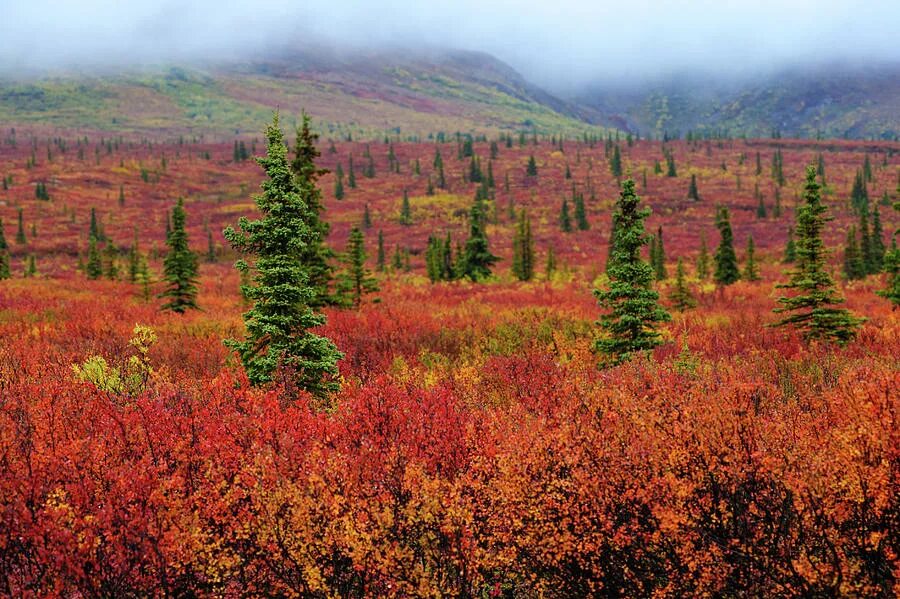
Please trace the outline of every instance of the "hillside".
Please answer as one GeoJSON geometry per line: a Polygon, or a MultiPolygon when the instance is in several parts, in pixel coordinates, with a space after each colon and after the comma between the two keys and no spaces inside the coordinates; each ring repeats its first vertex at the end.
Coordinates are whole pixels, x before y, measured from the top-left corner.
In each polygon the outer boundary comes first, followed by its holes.
{"type": "Polygon", "coordinates": [[[777,131],[788,137],[832,137],[893,139],[900,135],[900,64],[867,66],[825,65],[810,69],[793,69],[739,81],[724,81],[698,75],[679,76],[631,87],[599,83],[577,94],[577,101],[603,114],[606,122],[646,134],[661,135],[665,132],[683,134],[689,131],[725,131],[732,135],[766,137],[777,131]]]}
{"type": "Polygon", "coordinates": [[[531,84],[505,64],[486,54],[459,51],[422,53],[412,56],[397,51],[347,54],[322,49],[290,52],[237,64],[218,64],[141,68],[99,74],[69,73],[0,80],[0,124],[53,128],[140,133],[210,134],[231,136],[240,132],[259,132],[277,107],[291,117],[304,107],[328,133],[370,136],[391,132],[410,135],[461,131],[536,130],[540,133],[567,133],[580,136],[592,112],[564,101],[531,84]]]}

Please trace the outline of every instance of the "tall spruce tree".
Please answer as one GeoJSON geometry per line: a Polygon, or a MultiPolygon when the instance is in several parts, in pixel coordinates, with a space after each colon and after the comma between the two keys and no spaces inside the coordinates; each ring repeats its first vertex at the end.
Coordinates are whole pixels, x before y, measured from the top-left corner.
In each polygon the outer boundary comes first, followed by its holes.
{"type": "Polygon", "coordinates": [[[816,181],[816,167],[808,166],[806,172],[806,178],[803,200],[796,213],[796,267],[791,273],[790,281],[776,287],[796,291],[795,295],[778,298],[779,308],[774,309],[775,313],[789,313],[774,326],[789,326],[800,329],[806,339],[823,339],[846,343],[854,338],[858,328],[863,321],[845,309],[835,307],[844,300],[837,294],[833,280],[828,273],[826,260],[827,252],[821,237],[822,230],[829,219],[824,214],[827,210],[821,201],[819,185],[816,181]]]}
{"type": "Polygon", "coordinates": [[[701,281],[706,280],[709,276],[710,260],[705,233],[701,232],[700,238],[701,244],[700,250],[697,258],[696,267],[697,276],[701,281]]]}
{"type": "Polygon", "coordinates": [[[23,245],[27,243],[27,240],[24,227],[23,209],[20,207],[17,212],[17,221],[16,244],[23,245]]]}
{"type": "Polygon", "coordinates": [[[607,270],[610,280],[608,289],[595,289],[594,294],[600,306],[609,311],[600,317],[599,323],[603,335],[594,342],[594,350],[601,355],[601,365],[613,365],[628,360],[634,353],[648,351],[661,344],[661,335],[656,329],[656,323],[668,321],[671,316],[658,304],[659,294],[652,289],[654,274],[653,267],[641,259],[641,249],[649,240],[644,228],[644,221],[650,213],[649,209],[639,207],[640,198],[635,194],[634,181],[628,178],[623,183],[614,214],[616,230],[611,259],[607,270]]]}
{"type": "Polygon", "coordinates": [[[844,250],[843,271],[844,275],[847,280],[855,280],[864,278],[866,274],[866,266],[860,248],[855,227],[851,226],[848,230],[846,242],[844,250]]]}
{"type": "Polygon", "coordinates": [[[617,180],[621,178],[623,170],[621,154],[619,146],[615,144],[613,151],[613,153],[609,161],[611,173],[617,180]]]}
{"type": "Polygon", "coordinates": [[[237,251],[254,259],[253,267],[242,258],[235,264],[242,273],[253,273],[249,284],[241,286],[243,294],[254,306],[243,315],[248,334],[243,341],[227,340],[225,344],[238,352],[251,384],[258,385],[275,381],[282,384],[289,397],[296,398],[298,391],[307,391],[320,400],[338,389],[337,362],[342,356],[331,340],[309,331],[325,323],[325,317],[312,309],[318,292],[311,284],[307,267],[302,259],[316,235],[309,222],[308,201],[300,194],[309,192],[309,187],[295,185],[287,159],[287,151],[276,115],[266,129],[267,155],[255,159],[268,175],[262,186],[262,193],[253,198],[263,217],[257,220],[239,219],[238,230],[228,227],[223,234],[237,251]]]}
{"type": "Polygon", "coordinates": [[[408,193],[406,189],[404,189],[402,198],[400,214],[400,224],[408,226],[412,224],[411,210],[408,193]]]}
{"type": "Polygon", "coordinates": [[[162,310],[170,310],[177,313],[183,313],[188,309],[197,309],[196,299],[197,293],[197,255],[189,249],[187,233],[185,229],[186,217],[183,200],[180,198],[172,211],[172,228],[166,240],[169,250],[164,260],[164,278],[168,287],[158,296],[169,300],[162,306],[162,310]]]}
{"type": "Polygon", "coordinates": [[[883,231],[879,209],[876,204],[873,211],[872,226],[872,231],[870,239],[871,272],[874,274],[881,272],[883,268],[886,249],[883,237],[883,231]]]}
{"type": "MultiPolygon", "coordinates": [[[[895,311],[900,305],[900,248],[898,250],[897,237],[899,230],[892,235],[891,249],[885,252],[883,263],[883,270],[887,275],[887,286],[882,290],[877,291],[878,295],[887,298],[893,305],[895,311]]],[[[894,210],[900,212],[900,175],[898,175],[897,200],[893,204],[894,210]]]]}
{"type": "Polygon", "coordinates": [[[318,186],[318,179],[329,171],[317,167],[315,163],[320,154],[316,144],[319,136],[312,132],[310,117],[303,111],[300,123],[296,129],[296,139],[290,168],[294,185],[305,209],[304,221],[309,227],[311,233],[300,256],[308,276],[308,284],[316,291],[310,305],[315,308],[334,303],[330,290],[333,274],[332,260],[335,254],[324,242],[330,231],[330,224],[322,218],[323,207],[321,190],[318,186]]]}
{"type": "Polygon", "coordinates": [[[657,231],[655,245],[655,253],[652,264],[656,280],[660,281],[667,279],[667,271],[665,265],[666,260],[663,239],[663,234],[661,226],[659,226],[657,231]]]}
{"type": "Polygon", "coordinates": [[[889,300],[893,305],[892,309],[896,310],[900,305],[900,249],[897,244],[896,234],[892,240],[892,246],[890,250],[886,252],[884,260],[884,271],[887,276],[887,284],[885,288],[876,292],[879,295],[889,300]]]}
{"type": "Polygon", "coordinates": [[[688,198],[694,201],[699,201],[700,199],[697,183],[696,176],[695,174],[692,174],[689,186],[688,194],[688,198]]]}
{"type": "Polygon", "coordinates": [[[533,153],[529,158],[526,169],[526,175],[530,177],[536,177],[538,173],[537,165],[533,153]]]}
{"type": "Polygon", "coordinates": [[[344,270],[338,275],[337,290],[341,305],[359,310],[364,295],[378,291],[379,287],[376,280],[366,266],[366,256],[363,233],[358,227],[354,227],[350,234],[346,251],[343,256],[344,270]]]}
{"type": "Polygon", "coordinates": [[[486,222],[486,215],[484,205],[481,199],[476,198],[470,212],[470,233],[463,252],[459,254],[460,262],[458,269],[460,277],[466,277],[473,281],[479,281],[491,276],[491,267],[499,259],[490,253],[488,238],[485,230],[486,222]]]}
{"type": "Polygon", "coordinates": [[[586,211],[583,194],[575,191],[573,186],[574,219],[578,230],[584,231],[589,229],[590,227],[586,217],[586,211]]]}
{"type": "Polygon", "coordinates": [[[674,308],[679,311],[684,311],[696,307],[697,303],[690,290],[687,284],[684,266],[681,258],[679,256],[676,266],[676,276],[675,285],[670,293],[669,298],[674,308]]]}
{"type": "Polygon", "coordinates": [[[9,247],[5,235],[2,219],[0,219],[0,280],[11,278],[9,247]]]}
{"type": "Polygon", "coordinates": [[[386,256],[385,252],[383,231],[379,229],[377,241],[377,258],[376,263],[378,272],[382,272],[385,270],[386,262],[386,256]]]}
{"type": "Polygon", "coordinates": [[[561,206],[560,210],[559,219],[560,229],[564,232],[572,232],[572,226],[568,203],[568,199],[564,197],[561,206]]]}
{"type": "Polygon", "coordinates": [[[730,285],[739,280],[740,276],[736,255],[733,244],[733,237],[728,208],[721,205],[717,210],[716,225],[720,233],[720,243],[714,255],[715,265],[714,279],[718,285],[723,286],[730,285]]]}
{"type": "Polygon", "coordinates": [[[103,273],[101,254],[98,247],[96,238],[92,236],[89,237],[88,253],[88,257],[85,269],[85,273],[88,279],[95,280],[100,278],[103,273]]]}
{"type": "Polygon", "coordinates": [[[748,236],[745,263],[743,275],[744,280],[752,282],[760,280],[759,267],[756,260],[755,251],[755,245],[752,235],[748,236]]]}
{"type": "Polygon", "coordinates": [[[512,270],[515,277],[521,281],[528,281],[532,279],[534,275],[534,248],[531,230],[530,218],[524,208],[520,214],[519,221],[517,225],[513,240],[513,249],[512,270]]]}

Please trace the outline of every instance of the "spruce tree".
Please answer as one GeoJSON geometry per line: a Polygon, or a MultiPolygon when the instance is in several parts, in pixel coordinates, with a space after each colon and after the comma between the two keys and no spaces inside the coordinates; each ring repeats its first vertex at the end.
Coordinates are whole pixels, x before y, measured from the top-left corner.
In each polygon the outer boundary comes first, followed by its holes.
{"type": "MultiPolygon", "coordinates": [[[[243,295],[254,304],[244,316],[248,334],[243,341],[227,340],[226,344],[238,352],[251,383],[255,385],[276,381],[283,384],[290,397],[296,397],[296,391],[307,391],[320,400],[337,389],[337,361],[343,356],[330,340],[309,332],[325,323],[325,317],[315,312],[310,304],[316,300],[317,290],[310,285],[306,265],[301,259],[315,234],[307,220],[309,213],[307,201],[301,194],[310,189],[295,185],[287,159],[287,153],[277,115],[266,129],[267,155],[255,159],[268,175],[262,186],[262,193],[253,198],[263,217],[257,220],[239,219],[238,230],[228,227],[223,234],[236,250],[254,258],[251,282],[242,286],[243,295]]],[[[241,258],[236,265],[241,272],[251,272],[251,265],[241,258]]]]}
{"type": "Polygon", "coordinates": [[[207,228],[207,244],[206,261],[209,263],[215,263],[217,260],[216,246],[215,245],[213,235],[211,229],[207,228]]]}
{"type": "Polygon", "coordinates": [[[9,247],[5,237],[2,219],[0,219],[0,280],[9,279],[11,276],[9,247]]]}
{"type": "Polygon", "coordinates": [[[377,248],[377,268],[378,272],[382,272],[385,270],[386,260],[383,231],[380,228],[378,233],[377,248]]]}
{"type": "Polygon", "coordinates": [[[767,210],[764,201],[764,197],[761,193],[758,196],[758,202],[756,210],[756,214],[757,218],[761,219],[765,219],[767,216],[767,210]]]}
{"type": "Polygon", "coordinates": [[[37,273],[36,263],[36,259],[34,254],[29,254],[26,260],[23,274],[25,278],[29,278],[34,277],[37,273]]]}
{"type": "MultiPolygon", "coordinates": [[[[102,235],[100,229],[98,220],[96,214],[95,208],[92,207],[90,214],[89,237],[94,237],[98,242],[103,241],[102,235]]],[[[169,231],[167,226],[166,232],[167,236],[169,231]]]]}
{"type": "Polygon", "coordinates": [[[783,261],[787,263],[793,263],[796,259],[796,246],[794,238],[794,231],[793,227],[789,227],[788,231],[787,240],[785,248],[783,261]]]}
{"type": "Polygon", "coordinates": [[[896,234],[892,240],[892,246],[890,250],[886,252],[884,260],[884,271],[887,276],[887,284],[885,288],[876,292],[879,295],[889,300],[893,305],[895,311],[900,305],[900,249],[897,245],[896,234]]]}
{"type": "Polygon", "coordinates": [[[776,287],[795,291],[797,295],[777,298],[781,307],[775,309],[775,313],[790,313],[774,326],[792,326],[802,331],[805,338],[833,340],[843,344],[852,339],[863,320],[856,317],[845,309],[835,307],[844,300],[837,294],[833,280],[827,271],[826,250],[821,238],[822,229],[830,219],[823,215],[827,210],[821,201],[815,166],[809,166],[806,171],[806,178],[803,201],[797,210],[796,236],[796,267],[791,273],[790,281],[776,287]]]}
{"type": "Polygon", "coordinates": [[[874,258],[872,254],[873,247],[869,228],[868,215],[867,210],[860,214],[859,231],[860,235],[859,248],[865,274],[872,274],[878,272],[874,267],[874,258]]]}
{"type": "Polygon", "coordinates": [[[759,268],[757,262],[756,262],[754,241],[752,235],[748,237],[745,264],[743,275],[744,280],[752,282],[760,280],[759,268]]]}
{"type": "Polygon", "coordinates": [[[617,364],[629,359],[634,353],[651,350],[661,343],[661,336],[654,326],[658,323],[668,321],[671,316],[658,304],[659,294],[651,288],[654,274],[652,266],[641,259],[641,249],[648,241],[643,222],[650,213],[649,209],[639,207],[639,198],[635,193],[633,179],[624,180],[614,215],[616,230],[608,272],[610,280],[608,290],[595,289],[594,294],[600,306],[609,311],[600,317],[599,324],[604,334],[594,342],[594,350],[601,355],[601,364],[617,364]]]}
{"type": "Polygon", "coordinates": [[[701,245],[696,264],[697,277],[702,281],[707,279],[709,275],[710,260],[705,233],[701,232],[700,241],[701,239],[701,245]]]}
{"type": "Polygon", "coordinates": [[[333,276],[331,261],[335,254],[323,243],[330,232],[330,226],[322,217],[323,210],[322,193],[318,185],[318,179],[329,171],[316,167],[315,160],[321,155],[316,145],[319,136],[311,131],[310,116],[303,112],[300,123],[296,129],[296,139],[290,168],[293,182],[305,208],[304,222],[308,225],[311,235],[305,242],[305,246],[300,256],[308,276],[308,283],[315,291],[315,295],[309,304],[315,308],[334,303],[329,290],[333,276]]]}
{"type": "Polygon", "coordinates": [[[350,234],[346,251],[343,257],[344,269],[338,277],[337,286],[338,295],[341,305],[359,310],[363,296],[379,290],[377,282],[366,267],[366,256],[363,233],[358,227],[354,227],[350,234]]]}
{"type": "Polygon", "coordinates": [[[19,207],[17,214],[18,219],[18,223],[16,237],[16,243],[22,245],[27,244],[27,239],[25,233],[23,215],[23,209],[19,207]]]}
{"type": "Polygon", "coordinates": [[[857,171],[851,191],[850,198],[853,209],[857,214],[861,214],[864,210],[868,211],[869,202],[869,198],[865,179],[860,171],[857,171]]]}
{"type": "Polygon", "coordinates": [[[118,252],[113,243],[107,242],[103,252],[104,272],[107,279],[112,280],[118,280],[119,270],[117,263],[118,252]]]}
{"type": "Polygon", "coordinates": [[[667,151],[666,156],[667,168],[666,177],[677,177],[677,171],[675,162],[674,155],[667,151]]]}
{"type": "Polygon", "coordinates": [[[870,240],[871,273],[874,274],[881,272],[883,268],[886,250],[883,237],[883,230],[878,206],[876,205],[873,210],[872,229],[870,240]]]}
{"type": "Polygon", "coordinates": [[[654,260],[652,264],[656,280],[660,281],[667,279],[667,273],[665,265],[666,260],[663,242],[663,235],[661,225],[657,231],[655,246],[655,253],[654,260]]]}
{"type": "Polygon", "coordinates": [[[364,206],[364,211],[362,221],[362,227],[367,230],[372,227],[372,223],[371,216],[368,202],[364,206]]]}
{"type": "Polygon", "coordinates": [[[88,279],[96,280],[100,278],[103,274],[101,253],[98,248],[96,237],[91,236],[89,239],[88,254],[88,259],[85,268],[85,272],[88,279]]]}
{"type": "Polygon", "coordinates": [[[400,214],[400,224],[408,226],[412,224],[411,209],[407,190],[404,188],[402,199],[400,214]]]}
{"type": "Polygon", "coordinates": [[[536,177],[538,173],[537,166],[535,159],[533,154],[529,156],[526,171],[526,175],[530,177],[536,177]]]}
{"type": "Polygon", "coordinates": [[[139,249],[137,228],[135,227],[133,234],[133,240],[128,253],[128,278],[129,282],[136,283],[138,279],[138,275],[140,268],[141,257],[139,249]]]}
{"type": "Polygon", "coordinates": [[[700,199],[697,183],[696,176],[695,174],[692,174],[689,186],[688,194],[688,198],[694,201],[699,201],[700,199]]]}
{"type": "Polygon", "coordinates": [[[351,189],[355,189],[357,186],[354,168],[352,155],[350,154],[348,164],[348,187],[351,189]]]}
{"type": "Polygon", "coordinates": [[[528,281],[532,279],[534,275],[534,249],[531,228],[530,219],[526,211],[522,209],[513,239],[513,247],[512,270],[515,277],[521,281],[528,281]]]}
{"type": "Polygon", "coordinates": [[[545,268],[545,275],[547,280],[551,280],[556,270],[556,262],[555,251],[552,245],[548,247],[545,268]]]}
{"type": "Polygon", "coordinates": [[[573,190],[574,214],[575,223],[578,229],[584,231],[589,229],[590,227],[586,217],[586,211],[583,194],[582,193],[578,193],[573,190]]]}
{"type": "Polygon", "coordinates": [[[718,285],[723,286],[731,285],[740,278],[736,255],[733,245],[733,235],[730,222],[728,207],[720,206],[717,211],[716,225],[720,233],[720,243],[714,255],[715,265],[714,279],[718,285]]]}
{"type": "Polygon", "coordinates": [[[463,252],[460,256],[459,276],[468,278],[473,281],[479,281],[491,276],[491,266],[499,259],[489,252],[489,244],[485,228],[485,209],[481,200],[476,199],[470,211],[470,233],[463,252]]]}
{"type": "Polygon", "coordinates": [[[669,299],[676,310],[683,311],[696,307],[697,303],[690,290],[687,284],[682,259],[679,257],[677,261],[675,285],[669,296],[669,299]]]}
{"type": "Polygon", "coordinates": [[[621,178],[623,169],[622,165],[622,161],[620,149],[618,145],[615,145],[613,151],[612,157],[610,159],[610,170],[612,174],[617,180],[621,178]]]}
{"type": "Polygon", "coordinates": [[[866,274],[866,269],[865,262],[860,249],[855,227],[851,226],[848,230],[847,238],[844,250],[843,271],[844,275],[847,280],[855,280],[864,278],[866,274]]]}
{"type": "Polygon", "coordinates": [[[186,215],[181,197],[172,211],[172,229],[166,241],[169,250],[164,260],[164,279],[167,284],[167,288],[159,297],[169,299],[161,308],[183,314],[188,309],[197,309],[196,299],[197,293],[197,255],[189,249],[187,233],[185,229],[186,215]]]}
{"type": "Polygon", "coordinates": [[[345,196],[345,192],[342,177],[336,176],[335,180],[334,189],[334,196],[336,200],[342,200],[345,196]]]}
{"type": "Polygon", "coordinates": [[[564,232],[572,232],[572,226],[571,219],[569,211],[568,202],[567,198],[563,198],[563,201],[560,210],[559,221],[561,230],[564,232]]]}

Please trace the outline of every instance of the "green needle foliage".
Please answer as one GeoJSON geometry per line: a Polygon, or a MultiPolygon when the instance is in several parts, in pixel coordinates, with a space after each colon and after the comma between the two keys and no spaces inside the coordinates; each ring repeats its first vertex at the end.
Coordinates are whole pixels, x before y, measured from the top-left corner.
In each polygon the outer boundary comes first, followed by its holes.
{"type": "MultiPolygon", "coordinates": [[[[287,152],[276,114],[266,131],[267,155],[255,159],[268,175],[262,186],[263,193],[253,198],[263,217],[257,220],[242,218],[238,222],[239,231],[229,227],[223,233],[236,251],[255,257],[249,285],[242,285],[242,293],[254,306],[243,315],[248,334],[243,341],[227,340],[225,344],[238,352],[251,383],[257,385],[278,381],[290,398],[296,398],[300,391],[309,391],[316,399],[322,399],[340,387],[336,381],[337,362],[342,356],[330,339],[313,334],[309,330],[325,324],[325,317],[315,312],[310,304],[316,301],[317,291],[311,284],[308,267],[302,259],[317,238],[308,220],[310,212],[305,194],[310,188],[295,185],[287,160],[287,152]]],[[[242,258],[235,265],[243,274],[251,271],[251,266],[242,258]]]]}
{"type": "Polygon", "coordinates": [[[528,281],[532,279],[534,275],[534,247],[531,229],[530,219],[526,211],[522,209],[513,240],[513,251],[512,270],[515,277],[521,281],[528,281]]]}
{"type": "Polygon", "coordinates": [[[743,278],[747,281],[754,282],[760,280],[759,266],[758,265],[755,256],[755,244],[752,236],[749,236],[747,241],[746,256],[743,278]]]}
{"type": "MultiPolygon", "coordinates": [[[[897,245],[897,231],[892,237],[892,246],[890,250],[885,253],[883,260],[883,269],[887,276],[887,284],[886,288],[877,292],[881,296],[891,301],[895,310],[900,304],[900,250],[897,245]]],[[[893,203],[894,209],[900,212],[900,201],[893,203]]],[[[900,184],[898,184],[898,196],[900,196],[900,184]]]]}
{"type": "Polygon", "coordinates": [[[641,249],[648,241],[648,236],[645,232],[644,221],[650,213],[649,209],[639,207],[639,197],[635,194],[634,181],[628,178],[623,184],[613,217],[616,224],[615,239],[607,271],[610,281],[608,290],[595,289],[594,294],[600,306],[610,312],[601,316],[599,322],[603,335],[594,342],[594,350],[601,355],[601,365],[615,365],[628,360],[634,353],[651,350],[661,343],[661,337],[655,327],[656,323],[668,321],[671,316],[658,304],[659,294],[651,288],[654,278],[654,268],[641,259],[641,249]]]}
{"type": "Polygon", "coordinates": [[[887,285],[885,289],[877,291],[877,294],[891,301],[895,310],[900,306],[900,249],[897,248],[896,237],[893,238],[891,250],[886,253],[884,259],[884,271],[887,275],[887,285]]]}
{"type": "Polygon", "coordinates": [[[692,174],[689,186],[688,194],[688,198],[694,201],[699,201],[700,199],[697,183],[696,176],[695,174],[692,174]]]}
{"type": "Polygon", "coordinates": [[[290,165],[293,181],[298,193],[303,199],[305,208],[304,221],[308,224],[311,234],[300,256],[308,275],[308,284],[316,291],[310,305],[315,308],[335,303],[329,291],[333,275],[333,268],[330,263],[335,254],[323,243],[330,230],[330,225],[320,217],[323,210],[321,190],[317,186],[318,179],[329,171],[315,167],[315,160],[321,155],[316,146],[318,135],[310,130],[310,117],[304,112],[296,132],[296,140],[294,150],[294,157],[290,165]]]}
{"type": "Polygon", "coordinates": [[[490,253],[487,234],[485,230],[486,218],[484,205],[481,199],[476,198],[470,211],[470,235],[466,242],[459,267],[459,276],[468,278],[472,281],[478,281],[488,278],[491,274],[491,267],[499,258],[490,253]]]}
{"type": "Polygon", "coordinates": [[[99,279],[102,275],[102,261],[100,252],[97,245],[97,239],[92,235],[89,239],[88,255],[88,259],[86,264],[85,271],[87,278],[93,280],[99,279]]]}
{"type": "Polygon", "coordinates": [[[821,234],[825,225],[830,219],[824,216],[827,209],[821,202],[820,187],[816,180],[816,168],[810,165],[807,169],[803,203],[797,209],[796,236],[796,267],[791,273],[790,281],[777,287],[796,291],[798,295],[777,298],[781,307],[774,309],[775,313],[791,313],[773,326],[791,326],[802,331],[805,338],[832,340],[842,344],[852,340],[863,320],[856,317],[846,309],[834,307],[844,301],[836,292],[834,282],[826,269],[827,251],[822,241],[821,234]]]}
{"type": "Polygon", "coordinates": [[[697,277],[702,281],[707,279],[709,275],[709,267],[710,260],[705,233],[701,232],[700,238],[701,244],[700,251],[698,255],[696,265],[697,277]]]}
{"type": "Polygon", "coordinates": [[[11,278],[10,260],[9,247],[5,237],[2,219],[0,219],[0,280],[11,278]]]}
{"type": "Polygon", "coordinates": [[[18,217],[18,223],[16,237],[16,243],[22,245],[27,244],[27,239],[25,233],[23,215],[23,209],[19,208],[17,213],[18,217]]]}
{"type": "Polygon", "coordinates": [[[164,260],[164,279],[168,285],[167,289],[159,296],[170,300],[162,306],[162,310],[169,310],[179,313],[183,313],[188,309],[197,309],[196,299],[197,293],[197,255],[189,249],[187,234],[185,230],[186,215],[182,199],[179,200],[172,212],[172,228],[166,240],[169,251],[164,260]]]}
{"type": "Polygon", "coordinates": [[[787,242],[785,248],[783,261],[787,263],[793,263],[796,259],[796,243],[795,245],[793,226],[788,229],[787,242]]]}
{"type": "Polygon", "coordinates": [[[697,303],[690,290],[686,281],[684,267],[680,256],[677,261],[675,286],[671,292],[669,298],[674,308],[681,312],[696,307],[697,303]]]}
{"type": "Polygon", "coordinates": [[[363,296],[379,290],[377,282],[366,267],[366,260],[367,256],[365,251],[363,234],[358,227],[354,227],[349,236],[347,249],[344,255],[345,270],[340,274],[337,284],[337,289],[341,305],[358,309],[361,305],[363,296]]]}
{"type": "Polygon", "coordinates": [[[733,235],[730,223],[728,207],[720,206],[717,211],[716,226],[719,230],[721,238],[720,243],[714,255],[715,263],[714,279],[718,285],[724,286],[732,284],[741,278],[733,243],[733,235]]]}

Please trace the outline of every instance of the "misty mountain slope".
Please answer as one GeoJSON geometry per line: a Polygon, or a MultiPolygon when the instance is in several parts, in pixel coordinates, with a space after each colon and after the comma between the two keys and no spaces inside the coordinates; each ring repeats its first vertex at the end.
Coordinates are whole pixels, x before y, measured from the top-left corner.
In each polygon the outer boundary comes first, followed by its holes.
{"type": "Polygon", "coordinates": [[[628,89],[597,86],[578,95],[578,100],[604,115],[606,120],[637,131],[659,135],[666,131],[683,134],[689,131],[726,131],[733,135],[746,135],[752,137],[770,136],[774,130],[791,137],[812,137],[893,138],[900,134],[900,64],[862,67],[832,66],[790,70],[741,82],[717,82],[697,76],[671,79],[628,89]]]}
{"type": "Polygon", "coordinates": [[[29,80],[0,80],[0,121],[6,125],[36,125],[59,128],[137,132],[206,133],[225,135],[244,132],[260,132],[276,107],[290,120],[303,108],[312,115],[320,127],[334,133],[376,135],[388,130],[418,135],[442,131],[528,130],[579,135],[596,116],[592,111],[564,101],[531,84],[505,64],[486,54],[466,52],[423,53],[409,56],[394,51],[343,56],[330,51],[307,51],[236,64],[144,69],[103,75],[73,74],[29,80]]]}

